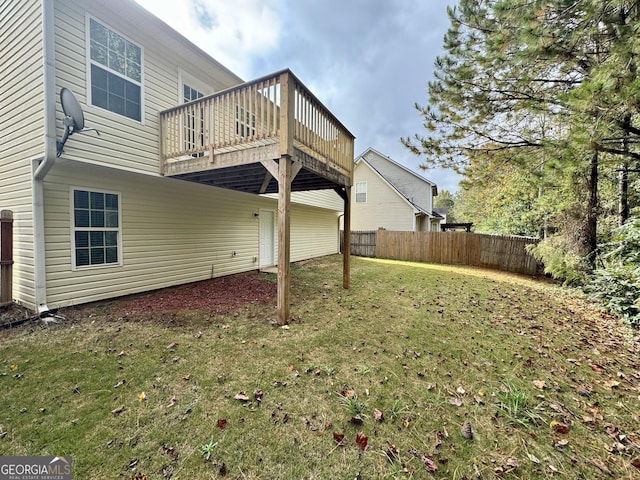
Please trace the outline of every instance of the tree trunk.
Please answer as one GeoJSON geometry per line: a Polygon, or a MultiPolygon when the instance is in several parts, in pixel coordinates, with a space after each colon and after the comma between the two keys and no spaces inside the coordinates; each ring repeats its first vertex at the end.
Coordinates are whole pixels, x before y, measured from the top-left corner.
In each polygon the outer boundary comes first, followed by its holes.
{"type": "Polygon", "coordinates": [[[594,269],[596,264],[597,242],[597,224],[598,202],[598,151],[594,150],[591,158],[590,171],[590,175],[588,183],[589,191],[589,199],[588,204],[587,219],[584,238],[585,246],[588,250],[587,257],[591,269],[594,269]]]}
{"type": "MultiPolygon", "coordinates": [[[[618,223],[620,227],[625,223],[629,216],[628,195],[629,182],[628,181],[628,175],[629,163],[626,158],[620,165],[618,175],[619,196],[618,219],[618,223]]],[[[623,152],[629,152],[629,128],[631,124],[631,114],[626,114],[623,121],[623,152]]]]}

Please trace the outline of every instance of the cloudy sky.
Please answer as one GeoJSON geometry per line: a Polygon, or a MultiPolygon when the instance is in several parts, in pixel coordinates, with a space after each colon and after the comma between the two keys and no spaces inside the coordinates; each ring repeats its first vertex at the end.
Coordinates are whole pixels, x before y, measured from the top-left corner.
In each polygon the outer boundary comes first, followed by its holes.
{"type": "Polygon", "coordinates": [[[455,0],[214,0],[136,0],[141,4],[244,79],[249,80],[286,68],[290,69],[342,122],[356,136],[355,155],[371,147],[435,182],[440,189],[457,190],[458,177],[451,171],[419,170],[420,158],[412,154],[400,144],[399,138],[423,132],[421,119],[413,103],[425,104],[427,100],[426,85],[433,77],[433,64],[436,56],[442,53],[442,38],[449,25],[445,6],[454,4],[455,0]]]}

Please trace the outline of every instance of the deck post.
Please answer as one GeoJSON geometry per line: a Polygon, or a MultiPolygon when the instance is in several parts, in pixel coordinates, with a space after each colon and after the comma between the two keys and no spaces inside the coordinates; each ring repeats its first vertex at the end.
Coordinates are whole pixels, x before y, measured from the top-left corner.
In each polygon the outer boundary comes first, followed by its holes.
{"type": "Polygon", "coordinates": [[[280,157],[278,167],[278,261],[277,288],[277,324],[282,325],[288,324],[290,320],[290,222],[291,184],[293,179],[299,170],[299,164],[293,165],[294,147],[295,84],[288,70],[281,74],[280,79],[281,94],[280,99],[280,157]]]}
{"type": "Polygon", "coordinates": [[[350,232],[351,232],[351,186],[344,186],[344,229],[343,252],[343,289],[350,289],[350,260],[351,238],[350,232]]]}
{"type": "Polygon", "coordinates": [[[288,324],[290,319],[290,211],[292,162],[289,156],[283,155],[279,161],[278,176],[278,189],[279,193],[278,202],[278,262],[277,285],[277,323],[280,325],[288,324]]]}
{"type": "Polygon", "coordinates": [[[7,305],[11,303],[13,298],[12,289],[13,250],[13,212],[10,210],[2,210],[0,213],[0,305],[7,305]]]}

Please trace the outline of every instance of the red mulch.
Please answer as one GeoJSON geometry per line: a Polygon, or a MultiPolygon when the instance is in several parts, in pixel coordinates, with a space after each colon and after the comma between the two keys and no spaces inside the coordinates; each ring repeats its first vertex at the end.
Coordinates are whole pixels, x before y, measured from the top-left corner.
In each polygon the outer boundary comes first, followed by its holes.
{"type": "Polygon", "coordinates": [[[130,315],[143,313],[188,310],[207,310],[217,313],[227,313],[248,304],[263,304],[268,303],[275,299],[277,292],[277,284],[267,280],[265,273],[249,272],[235,275],[226,276],[137,295],[120,301],[116,308],[120,315],[130,315]]]}

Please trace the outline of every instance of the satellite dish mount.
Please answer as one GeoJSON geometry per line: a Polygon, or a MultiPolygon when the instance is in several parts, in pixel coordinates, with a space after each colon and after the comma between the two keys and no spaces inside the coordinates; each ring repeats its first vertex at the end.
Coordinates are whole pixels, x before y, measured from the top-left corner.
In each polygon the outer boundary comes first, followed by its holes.
{"type": "Polygon", "coordinates": [[[64,150],[63,149],[68,137],[77,132],[95,131],[100,136],[100,132],[94,128],[85,128],[83,111],[78,101],[72,91],[67,88],[62,88],[60,94],[60,101],[64,114],[63,124],[64,128],[64,133],[62,139],[56,142],[57,144],[57,157],[60,157],[64,150]]]}

